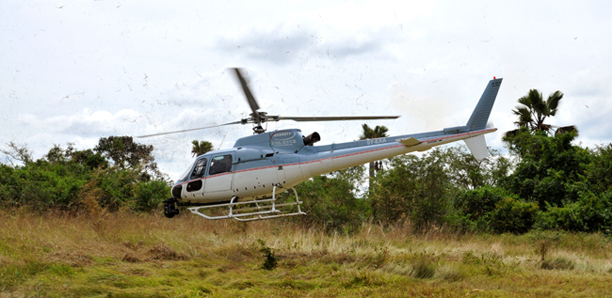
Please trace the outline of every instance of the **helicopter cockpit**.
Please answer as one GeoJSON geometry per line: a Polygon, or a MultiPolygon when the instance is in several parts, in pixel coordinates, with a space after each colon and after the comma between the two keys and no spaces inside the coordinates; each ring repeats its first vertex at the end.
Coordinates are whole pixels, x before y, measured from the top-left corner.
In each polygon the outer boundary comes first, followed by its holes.
{"type": "Polygon", "coordinates": [[[188,181],[192,181],[187,184],[186,188],[188,192],[200,190],[202,186],[201,177],[216,175],[231,171],[232,167],[232,154],[226,154],[210,155],[204,155],[197,158],[194,162],[180,177],[176,182],[173,188],[173,196],[180,197],[181,187],[180,185],[188,181]],[[210,159],[210,165],[207,164],[210,159]]]}
{"type": "Polygon", "coordinates": [[[224,154],[222,155],[218,155],[211,158],[208,156],[201,156],[196,159],[194,163],[190,165],[177,181],[176,184],[192,180],[201,178],[205,176],[207,167],[208,159],[211,159],[210,166],[208,171],[208,175],[215,175],[230,171],[232,166],[232,154],[224,154]]]}

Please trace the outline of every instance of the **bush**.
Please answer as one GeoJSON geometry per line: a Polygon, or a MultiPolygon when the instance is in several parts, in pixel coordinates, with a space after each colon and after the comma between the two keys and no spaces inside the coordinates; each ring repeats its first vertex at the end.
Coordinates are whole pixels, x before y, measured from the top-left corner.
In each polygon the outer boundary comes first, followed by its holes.
{"type": "Polygon", "coordinates": [[[577,200],[576,193],[572,192],[574,184],[585,180],[584,175],[588,165],[593,161],[593,154],[587,150],[571,144],[576,137],[576,133],[567,133],[552,137],[540,132],[534,134],[523,129],[514,138],[504,138],[511,152],[519,156],[520,160],[514,172],[510,175],[502,179],[501,186],[513,193],[528,201],[537,202],[542,209],[548,206],[560,207],[569,202],[577,200]]]}
{"type": "MultiPolygon", "coordinates": [[[[295,187],[298,193],[299,199],[303,202],[302,209],[307,215],[293,218],[297,221],[308,226],[314,225],[325,229],[326,232],[332,232],[351,233],[356,232],[366,217],[366,204],[364,200],[356,198],[354,194],[355,189],[353,184],[343,176],[338,174],[334,177],[320,176],[314,177],[295,187]]],[[[292,191],[286,201],[295,202],[292,191]]]]}
{"type": "Polygon", "coordinates": [[[612,142],[604,146],[598,147],[592,151],[593,155],[593,160],[587,167],[586,177],[595,193],[602,193],[612,191],[612,142]]]}
{"type": "Polygon", "coordinates": [[[136,185],[134,189],[134,204],[133,209],[137,211],[142,211],[149,212],[154,210],[166,199],[170,196],[170,188],[165,182],[157,180],[151,180],[153,181],[141,182],[136,185]]]}
{"type": "Polygon", "coordinates": [[[546,212],[539,213],[535,226],[536,228],[546,230],[557,230],[580,231],[584,230],[584,225],[581,218],[579,218],[580,208],[578,203],[565,204],[563,207],[555,207],[549,206],[546,212]]]}
{"type": "Polygon", "coordinates": [[[484,187],[472,190],[465,190],[459,193],[458,194],[453,201],[453,207],[471,220],[475,220],[494,210],[497,203],[501,201],[505,197],[510,195],[503,189],[490,186],[486,186],[484,187]]]}
{"type": "Polygon", "coordinates": [[[259,250],[262,254],[264,258],[264,261],[261,267],[261,269],[270,270],[272,270],[277,267],[278,262],[276,257],[272,249],[273,248],[268,247],[263,240],[259,239],[256,241],[258,242],[260,246],[260,250],[259,250]]]}
{"type": "Polygon", "coordinates": [[[77,208],[79,204],[78,194],[80,190],[87,181],[88,175],[79,173],[79,166],[67,164],[52,164],[44,160],[40,160],[22,167],[14,168],[4,165],[0,166],[0,203],[6,207],[29,206],[37,210],[45,210],[50,208],[71,209],[77,208]]]}
{"type": "Polygon", "coordinates": [[[531,202],[523,202],[510,198],[505,198],[496,204],[496,209],[491,213],[490,224],[491,229],[498,233],[510,232],[511,233],[526,233],[531,229],[535,222],[536,217],[539,211],[537,203],[531,202]]]}
{"type": "Polygon", "coordinates": [[[451,180],[445,166],[450,155],[447,151],[442,151],[437,149],[420,158],[413,155],[401,156],[391,159],[392,169],[377,176],[369,195],[374,219],[384,224],[389,224],[409,220],[416,229],[422,229],[434,224],[441,224],[448,209],[449,201],[456,189],[451,180]]]}
{"type": "Polygon", "coordinates": [[[585,193],[581,193],[577,202],[567,204],[562,207],[549,207],[547,211],[540,214],[537,219],[536,227],[543,229],[565,230],[570,231],[599,232],[609,233],[612,228],[612,192],[607,192],[598,197],[592,193],[589,192],[585,193]]]}
{"type": "Polygon", "coordinates": [[[458,228],[464,231],[485,231],[489,229],[489,222],[491,213],[495,210],[497,203],[511,195],[503,189],[491,186],[486,186],[478,189],[460,191],[452,202],[452,209],[445,218],[447,224],[458,228]]]}
{"type": "MultiPolygon", "coordinates": [[[[27,206],[34,210],[43,211],[51,208],[65,210],[78,211],[83,207],[90,208],[106,208],[111,211],[123,208],[138,211],[149,211],[156,208],[163,199],[169,195],[169,189],[164,180],[160,178],[153,180],[140,165],[134,164],[134,168],[121,168],[117,166],[110,166],[103,156],[90,150],[76,151],[70,144],[66,150],[56,145],[42,158],[35,161],[28,157],[22,166],[11,166],[0,164],[0,206],[7,207],[16,207],[27,206]]],[[[152,159],[147,159],[149,163],[145,166],[153,166],[152,159]]],[[[16,148],[15,150],[26,151],[28,150],[16,148]]]]}

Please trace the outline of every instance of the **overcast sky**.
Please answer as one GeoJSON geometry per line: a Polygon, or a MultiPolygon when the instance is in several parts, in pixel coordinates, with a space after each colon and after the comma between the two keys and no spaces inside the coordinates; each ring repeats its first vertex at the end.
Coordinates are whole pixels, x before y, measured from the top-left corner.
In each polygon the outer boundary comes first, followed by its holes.
{"type": "MultiPolygon", "coordinates": [[[[589,147],[612,142],[612,14],[612,1],[225,1],[22,1],[0,0],[0,147],[12,141],[29,147],[39,159],[55,144],[74,143],[77,149],[93,148],[100,138],[115,135],[139,135],[211,125],[238,120],[251,112],[228,67],[245,67],[255,96],[264,112],[288,116],[331,115],[402,115],[399,120],[368,121],[369,126],[386,125],[392,135],[434,130],[465,124],[489,80],[495,76],[504,78],[490,119],[499,131],[486,137],[490,146],[502,148],[501,138],[504,131],[513,129],[515,118],[511,111],[518,99],[534,87],[547,95],[559,89],[565,94],[556,117],[548,122],[555,125],[577,125],[580,131],[579,143],[589,147]]],[[[216,148],[230,148],[238,137],[251,134],[251,126],[232,126],[189,133],[143,139],[138,142],[154,145],[159,167],[173,179],[191,163],[191,140],[210,140],[216,148]]],[[[304,133],[320,132],[323,144],[356,140],[361,132],[362,121],[306,124],[287,121],[268,125],[268,129],[301,128],[304,133]]]]}

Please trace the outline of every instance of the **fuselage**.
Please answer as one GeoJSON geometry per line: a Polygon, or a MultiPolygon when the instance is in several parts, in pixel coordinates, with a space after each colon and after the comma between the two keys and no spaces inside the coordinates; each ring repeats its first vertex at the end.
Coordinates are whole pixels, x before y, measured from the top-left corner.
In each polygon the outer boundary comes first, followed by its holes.
{"type": "Polygon", "coordinates": [[[172,195],[181,201],[195,203],[212,203],[229,201],[234,196],[241,200],[270,196],[275,186],[288,189],[312,177],[366,163],[416,151],[424,151],[433,147],[490,133],[496,131],[494,128],[463,132],[446,129],[439,131],[355,141],[343,143],[319,146],[304,144],[304,137],[299,129],[291,129],[268,132],[239,139],[233,148],[210,152],[199,156],[176,183],[172,190],[172,195]]]}

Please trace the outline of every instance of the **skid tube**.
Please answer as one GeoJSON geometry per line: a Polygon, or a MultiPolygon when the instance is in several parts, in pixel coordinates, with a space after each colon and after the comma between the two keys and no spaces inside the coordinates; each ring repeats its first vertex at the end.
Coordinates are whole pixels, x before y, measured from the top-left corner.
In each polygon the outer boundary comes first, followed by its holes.
{"type": "Polygon", "coordinates": [[[188,209],[193,213],[208,219],[213,220],[226,219],[231,218],[240,221],[251,221],[268,219],[299,215],[305,215],[306,213],[301,210],[300,206],[303,202],[299,200],[297,192],[293,187],[291,188],[295,194],[296,202],[276,204],[276,190],[277,186],[274,186],[272,196],[272,198],[248,201],[234,202],[238,198],[234,195],[229,203],[218,204],[206,206],[189,207],[188,209]],[[227,215],[213,216],[207,215],[199,211],[201,210],[214,208],[218,208],[220,207],[228,207],[229,211],[227,215]],[[280,208],[297,205],[297,212],[289,213],[282,213],[282,211],[276,208],[280,208]],[[250,205],[253,204],[256,206],[246,208],[234,209],[235,206],[250,205]]]}

